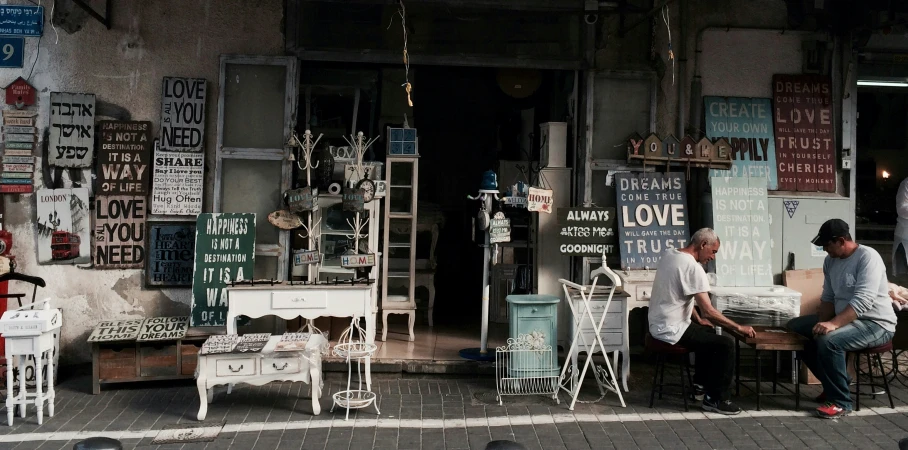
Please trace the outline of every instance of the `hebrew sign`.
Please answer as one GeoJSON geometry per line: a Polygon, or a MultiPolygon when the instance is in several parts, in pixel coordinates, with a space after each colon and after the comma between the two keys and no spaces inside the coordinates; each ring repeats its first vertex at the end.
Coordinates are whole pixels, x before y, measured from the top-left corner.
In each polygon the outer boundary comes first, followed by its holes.
{"type": "Polygon", "coordinates": [[[82,168],[92,167],[95,131],[95,95],[53,92],[49,95],[51,100],[50,125],[50,137],[48,151],[48,161],[50,165],[59,167],[82,168]]]}

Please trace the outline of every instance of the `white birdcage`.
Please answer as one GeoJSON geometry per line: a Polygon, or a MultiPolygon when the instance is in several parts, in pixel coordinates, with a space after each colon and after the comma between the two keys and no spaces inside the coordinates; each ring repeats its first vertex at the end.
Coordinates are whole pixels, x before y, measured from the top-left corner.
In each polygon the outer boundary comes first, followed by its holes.
{"type": "Polygon", "coordinates": [[[553,350],[551,346],[529,334],[521,334],[516,338],[508,338],[507,345],[496,348],[496,383],[499,405],[503,403],[502,397],[506,395],[550,395],[558,404],[559,374],[559,367],[554,363],[553,350]]]}
{"type": "Polygon", "coordinates": [[[362,371],[361,366],[362,360],[372,356],[378,347],[374,344],[366,343],[358,340],[360,336],[365,336],[365,332],[359,325],[359,317],[354,317],[350,326],[341,335],[333,349],[333,355],[346,359],[348,366],[348,376],[347,389],[333,394],[334,404],[331,409],[332,413],[335,405],[347,409],[345,419],[349,419],[349,409],[362,409],[374,404],[377,414],[381,414],[376,402],[377,394],[363,388],[362,371]],[[357,389],[351,389],[352,373],[352,360],[356,360],[357,366],[358,384],[357,389]]]}

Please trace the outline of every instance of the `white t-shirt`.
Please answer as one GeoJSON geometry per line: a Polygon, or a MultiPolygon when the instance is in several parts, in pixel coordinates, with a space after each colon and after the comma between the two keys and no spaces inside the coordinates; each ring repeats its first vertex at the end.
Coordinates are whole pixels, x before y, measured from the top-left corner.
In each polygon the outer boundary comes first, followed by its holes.
{"type": "Polygon", "coordinates": [[[681,252],[676,249],[669,249],[662,254],[654,280],[648,315],[650,334],[655,338],[670,344],[676,344],[691,323],[691,316],[694,305],[693,296],[698,293],[710,291],[709,282],[705,271],[692,255],[681,252]]]}

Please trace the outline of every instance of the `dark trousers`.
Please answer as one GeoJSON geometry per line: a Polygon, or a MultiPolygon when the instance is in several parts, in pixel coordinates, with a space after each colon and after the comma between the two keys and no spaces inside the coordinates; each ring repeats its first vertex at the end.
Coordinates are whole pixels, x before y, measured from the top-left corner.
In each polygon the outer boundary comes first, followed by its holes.
{"type": "Polygon", "coordinates": [[[735,341],[732,337],[716,335],[713,328],[692,323],[683,334],[678,344],[695,353],[695,371],[694,382],[703,385],[706,394],[713,400],[727,400],[729,396],[729,389],[733,380],[735,341]]]}

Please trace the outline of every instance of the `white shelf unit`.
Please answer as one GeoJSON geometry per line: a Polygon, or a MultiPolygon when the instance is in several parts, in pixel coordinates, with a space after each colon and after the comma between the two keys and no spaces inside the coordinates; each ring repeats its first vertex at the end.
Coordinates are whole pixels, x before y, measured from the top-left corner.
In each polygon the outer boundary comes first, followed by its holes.
{"type": "Polygon", "coordinates": [[[401,156],[387,155],[385,165],[385,172],[387,188],[384,219],[382,262],[381,298],[382,318],[382,341],[386,341],[388,329],[387,319],[389,314],[407,314],[409,322],[409,341],[415,341],[414,329],[416,306],[415,290],[416,286],[416,245],[417,223],[418,169],[418,156],[401,156]],[[389,295],[389,283],[398,286],[406,283],[407,295],[389,295]],[[401,234],[407,239],[400,239],[401,234]]]}

